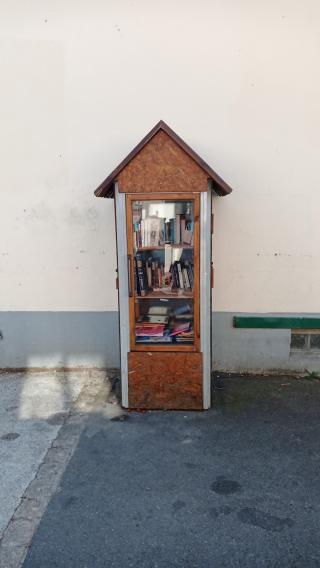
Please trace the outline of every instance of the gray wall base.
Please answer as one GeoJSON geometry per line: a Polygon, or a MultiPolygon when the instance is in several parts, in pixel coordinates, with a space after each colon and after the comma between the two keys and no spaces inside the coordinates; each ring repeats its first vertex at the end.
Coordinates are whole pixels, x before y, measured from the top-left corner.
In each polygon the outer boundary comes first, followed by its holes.
{"type": "Polygon", "coordinates": [[[81,367],[96,367],[100,368],[113,367],[119,367],[119,335],[118,312],[0,312],[0,331],[3,337],[0,341],[0,368],[18,368],[39,367],[58,368],[81,367]]]}
{"type": "MultiPolygon", "coordinates": [[[[213,369],[218,370],[244,372],[290,371],[320,370],[320,356],[301,353],[290,354],[291,329],[239,329],[233,328],[233,315],[260,315],[262,314],[214,312],[212,320],[213,364],[213,369]]],[[[277,314],[268,314],[268,315],[287,316],[302,316],[314,314],[277,314]]]]}
{"type": "MultiPolygon", "coordinates": [[[[118,312],[0,312],[0,368],[69,368],[74,367],[96,368],[120,367],[119,347],[119,329],[118,312]]],[[[306,369],[320,371],[320,355],[298,353],[290,354],[290,330],[262,329],[234,329],[231,321],[235,313],[214,312],[212,317],[213,367],[216,370],[243,372],[302,371],[306,369]]],[[[300,316],[306,314],[282,314],[300,316]]]]}

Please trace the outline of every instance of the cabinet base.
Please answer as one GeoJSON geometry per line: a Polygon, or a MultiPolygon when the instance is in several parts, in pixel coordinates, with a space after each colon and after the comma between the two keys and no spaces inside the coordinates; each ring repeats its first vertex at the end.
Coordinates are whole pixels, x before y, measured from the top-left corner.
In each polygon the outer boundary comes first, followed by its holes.
{"type": "Polygon", "coordinates": [[[128,352],[128,379],[129,409],[171,409],[198,410],[203,409],[203,382],[202,353],[154,352],[128,352]]]}

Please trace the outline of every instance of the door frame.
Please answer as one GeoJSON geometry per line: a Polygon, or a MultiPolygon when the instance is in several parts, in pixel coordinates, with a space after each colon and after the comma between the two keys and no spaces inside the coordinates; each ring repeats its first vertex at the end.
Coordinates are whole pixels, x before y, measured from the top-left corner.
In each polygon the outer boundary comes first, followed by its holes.
{"type": "Polygon", "coordinates": [[[133,240],[133,224],[132,203],[135,201],[193,201],[194,205],[194,255],[193,259],[194,263],[194,293],[193,297],[194,319],[194,331],[195,333],[193,345],[161,345],[151,344],[141,345],[135,343],[135,295],[134,291],[130,297],[128,292],[129,306],[130,346],[130,351],[135,351],[196,352],[200,352],[200,343],[201,339],[200,332],[200,244],[200,192],[184,193],[162,193],[161,192],[148,194],[142,193],[138,193],[126,194],[126,216],[127,238],[127,258],[129,259],[128,266],[130,273],[129,278],[132,286],[134,279],[134,270],[133,259],[134,255],[133,240]]]}

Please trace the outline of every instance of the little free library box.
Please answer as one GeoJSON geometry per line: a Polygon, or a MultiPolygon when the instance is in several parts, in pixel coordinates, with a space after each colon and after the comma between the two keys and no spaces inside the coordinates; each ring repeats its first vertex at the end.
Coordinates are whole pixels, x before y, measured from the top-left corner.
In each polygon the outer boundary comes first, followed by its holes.
{"type": "Polygon", "coordinates": [[[213,274],[211,254],[212,226],[211,192],[224,196],[231,192],[231,188],[179,137],[161,120],[94,192],[96,196],[114,198],[116,219],[121,362],[122,406],[134,409],[205,409],[210,407],[211,353],[211,293],[213,274]]]}

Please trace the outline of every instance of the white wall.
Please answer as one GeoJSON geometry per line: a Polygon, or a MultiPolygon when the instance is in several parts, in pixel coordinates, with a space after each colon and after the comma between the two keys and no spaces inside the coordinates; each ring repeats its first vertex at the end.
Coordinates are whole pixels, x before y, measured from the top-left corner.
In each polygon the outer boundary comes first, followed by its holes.
{"type": "Polygon", "coordinates": [[[319,312],[320,256],[320,206],[319,173],[320,119],[319,32],[320,4],[315,0],[273,0],[262,2],[251,0],[175,0],[35,1],[1,0],[1,6],[0,207],[0,310],[117,310],[117,299],[114,287],[115,251],[113,201],[94,198],[92,191],[161,117],[186,141],[235,189],[231,197],[214,199],[216,213],[214,249],[216,271],[214,309],[218,311],[240,311],[319,312]]]}

